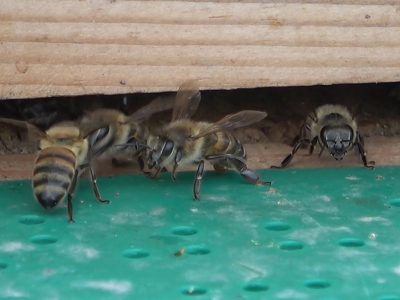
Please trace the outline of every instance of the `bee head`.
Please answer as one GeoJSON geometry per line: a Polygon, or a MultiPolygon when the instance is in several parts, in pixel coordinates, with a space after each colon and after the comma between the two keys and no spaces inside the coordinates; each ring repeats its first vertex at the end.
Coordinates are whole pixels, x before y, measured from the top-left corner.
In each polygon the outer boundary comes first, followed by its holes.
{"type": "Polygon", "coordinates": [[[158,167],[161,163],[171,155],[174,149],[174,143],[172,140],[165,138],[166,139],[159,137],[161,136],[158,136],[154,139],[149,139],[148,144],[149,147],[147,153],[147,161],[149,168],[150,169],[154,167],[158,167]]]}
{"type": "Polygon", "coordinates": [[[342,160],[348,150],[353,144],[354,130],[348,125],[336,125],[334,126],[326,126],[321,129],[320,137],[325,147],[329,150],[331,155],[337,160],[342,160]]]}

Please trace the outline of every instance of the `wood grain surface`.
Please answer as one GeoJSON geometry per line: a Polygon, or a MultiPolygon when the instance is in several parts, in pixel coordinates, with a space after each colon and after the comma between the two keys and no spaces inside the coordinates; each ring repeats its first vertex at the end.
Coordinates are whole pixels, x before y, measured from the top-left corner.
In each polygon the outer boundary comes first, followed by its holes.
{"type": "Polygon", "coordinates": [[[46,1],[42,0],[0,0],[0,98],[26,98],[68,95],[171,91],[190,78],[203,78],[204,88],[226,89],[244,87],[278,86],[400,81],[400,5],[398,1],[361,0],[319,1],[212,1],[142,1],[104,0],[91,1],[63,0],[46,1]]]}

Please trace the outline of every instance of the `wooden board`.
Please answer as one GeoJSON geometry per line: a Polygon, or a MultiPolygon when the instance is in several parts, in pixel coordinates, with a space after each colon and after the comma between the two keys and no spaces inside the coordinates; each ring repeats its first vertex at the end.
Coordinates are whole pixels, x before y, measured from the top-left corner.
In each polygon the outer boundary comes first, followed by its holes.
{"type": "MultiPolygon", "coordinates": [[[[252,169],[266,169],[273,165],[278,165],[292,149],[290,146],[276,143],[260,144],[247,144],[246,147],[248,159],[248,167],[252,169]]],[[[349,152],[342,161],[335,161],[326,151],[319,159],[317,150],[313,156],[309,156],[307,149],[300,149],[293,160],[288,167],[295,169],[300,168],[346,167],[355,166],[363,167],[361,159],[356,151],[349,152]]],[[[367,156],[368,160],[376,161],[376,166],[400,165],[400,143],[398,138],[373,137],[366,139],[366,148],[368,152],[367,156]]],[[[35,155],[0,155],[0,180],[19,180],[31,178],[35,159],[35,155]]],[[[137,164],[133,163],[125,167],[113,167],[110,159],[101,159],[96,162],[95,167],[96,171],[99,176],[103,176],[125,174],[137,174],[141,172],[137,164]]],[[[178,171],[193,171],[197,168],[193,165],[179,166],[178,171]]],[[[212,170],[211,164],[206,164],[206,170],[212,170]]]]}
{"type": "Polygon", "coordinates": [[[63,0],[0,0],[0,99],[44,97],[62,95],[103,94],[168,91],[175,90],[186,80],[192,78],[204,78],[204,88],[225,89],[243,87],[276,86],[400,81],[400,3],[396,0],[344,0],[332,2],[327,0],[313,1],[268,0],[260,2],[254,1],[136,1],[114,0],[81,1],[63,0]]]}

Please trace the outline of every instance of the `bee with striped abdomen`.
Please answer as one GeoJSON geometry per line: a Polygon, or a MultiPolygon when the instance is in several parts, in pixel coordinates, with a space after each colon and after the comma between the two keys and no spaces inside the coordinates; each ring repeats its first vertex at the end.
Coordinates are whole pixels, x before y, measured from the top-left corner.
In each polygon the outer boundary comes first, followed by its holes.
{"type": "Polygon", "coordinates": [[[298,150],[306,143],[310,144],[309,153],[311,156],[317,143],[321,146],[320,156],[326,148],[337,161],[342,160],[348,151],[356,147],[361,156],[363,163],[366,168],[373,169],[375,162],[367,162],[366,154],[364,148],[364,140],[362,134],[358,131],[357,124],[354,117],[345,106],[327,104],[319,107],[314,111],[313,115],[308,115],[305,123],[301,128],[298,136],[298,140],[290,154],[283,160],[280,166],[271,166],[271,168],[284,168],[289,164],[298,150]]]}
{"type": "Polygon", "coordinates": [[[50,209],[56,206],[68,195],[68,211],[69,221],[73,223],[73,213],[72,200],[78,177],[80,172],[89,166],[93,189],[96,197],[100,203],[109,203],[109,200],[102,200],[99,193],[96,182],[96,177],[91,165],[92,157],[90,139],[91,135],[97,135],[105,129],[101,128],[89,128],[85,131],[79,128],[76,123],[67,121],[56,124],[52,126],[44,132],[34,125],[27,122],[2,118],[0,121],[28,129],[30,138],[40,141],[39,151],[35,161],[32,182],[34,194],[37,201],[46,209],[50,209]]]}
{"type": "Polygon", "coordinates": [[[175,182],[175,173],[178,166],[191,163],[197,164],[197,168],[196,177],[193,188],[194,199],[198,200],[204,168],[204,163],[207,159],[214,166],[215,171],[222,171],[229,168],[232,168],[239,172],[242,177],[249,182],[256,185],[263,184],[270,184],[270,182],[263,182],[255,172],[247,168],[246,161],[246,153],[243,146],[229,130],[245,126],[259,121],[267,116],[266,112],[248,110],[239,112],[225,117],[214,124],[206,122],[196,122],[189,119],[196,111],[201,98],[199,89],[197,85],[197,81],[189,81],[181,86],[177,93],[171,122],[162,127],[157,134],[150,135],[147,142],[147,161],[150,168],[156,167],[157,169],[153,177],[157,177],[162,168],[173,162],[172,178],[175,182]]]}

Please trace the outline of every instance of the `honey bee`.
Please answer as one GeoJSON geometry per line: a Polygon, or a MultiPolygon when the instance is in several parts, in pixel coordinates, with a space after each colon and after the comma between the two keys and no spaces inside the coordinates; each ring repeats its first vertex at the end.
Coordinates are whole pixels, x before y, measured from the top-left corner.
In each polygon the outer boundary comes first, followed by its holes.
{"type": "Polygon", "coordinates": [[[1,118],[0,121],[6,123],[29,129],[28,130],[30,138],[40,142],[40,150],[37,155],[34,166],[32,183],[34,195],[37,201],[46,209],[50,209],[56,206],[68,195],[68,210],[69,222],[74,222],[72,200],[78,177],[81,171],[89,167],[93,189],[97,200],[101,203],[109,203],[109,200],[102,200],[97,187],[95,174],[91,164],[94,157],[92,154],[90,140],[91,135],[96,135],[104,129],[87,127],[84,131],[75,122],[65,121],[54,125],[44,132],[36,126],[27,122],[17,120],[1,118]]]}
{"type": "Polygon", "coordinates": [[[329,104],[318,107],[314,112],[314,116],[308,115],[305,124],[301,127],[297,142],[291,152],[282,162],[280,166],[270,166],[273,168],[283,168],[289,164],[298,150],[306,143],[310,144],[309,153],[311,156],[317,143],[321,146],[320,156],[326,148],[334,158],[338,161],[342,160],[348,151],[356,147],[361,156],[363,163],[366,168],[373,169],[375,162],[371,161],[367,163],[366,153],[364,149],[364,138],[357,128],[357,124],[354,118],[347,108],[341,105],[334,105],[329,104]]]}
{"type": "Polygon", "coordinates": [[[181,86],[176,95],[172,117],[172,121],[161,128],[157,134],[151,134],[148,139],[147,144],[148,147],[146,151],[149,168],[157,167],[153,178],[157,177],[161,169],[171,163],[174,163],[171,175],[173,180],[176,181],[175,173],[178,166],[191,163],[198,164],[193,190],[194,200],[199,200],[198,196],[200,192],[201,185],[204,169],[204,163],[207,159],[213,166],[216,171],[221,171],[229,168],[233,168],[240,173],[243,178],[249,182],[256,185],[263,184],[270,184],[270,182],[263,182],[255,172],[247,168],[246,161],[246,153],[242,144],[237,140],[233,134],[226,131],[255,123],[266,117],[266,112],[246,110],[227,116],[213,124],[206,122],[196,122],[189,119],[196,111],[201,98],[199,89],[197,85],[197,81],[189,81],[181,86]]]}
{"type": "MultiPolygon", "coordinates": [[[[92,145],[92,149],[94,156],[107,155],[111,157],[123,153],[123,156],[136,157],[143,172],[145,167],[143,157],[146,147],[147,140],[149,133],[148,127],[142,123],[151,116],[156,113],[173,108],[173,102],[170,98],[158,97],[131,115],[127,116],[119,110],[111,109],[98,109],[85,115],[80,121],[80,125],[84,127],[94,124],[102,124],[100,126],[106,126],[89,137],[92,145]]],[[[112,161],[116,164],[116,159],[112,161]]]]}

